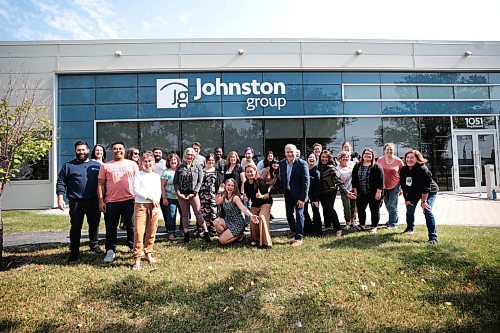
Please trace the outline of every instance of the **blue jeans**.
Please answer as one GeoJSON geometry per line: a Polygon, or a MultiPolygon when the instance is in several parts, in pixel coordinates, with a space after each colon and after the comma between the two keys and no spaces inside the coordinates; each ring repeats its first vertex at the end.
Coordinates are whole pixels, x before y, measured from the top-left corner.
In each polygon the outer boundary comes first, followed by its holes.
{"type": "Polygon", "coordinates": [[[172,199],[168,198],[168,203],[170,203],[166,206],[162,204],[161,205],[162,212],[165,222],[165,226],[168,233],[174,233],[175,231],[176,222],[176,218],[178,206],[178,200],[176,199],[172,199]]]}
{"type": "MultiPolygon", "coordinates": [[[[429,193],[427,200],[428,205],[432,207],[430,208],[431,209],[425,209],[424,212],[428,234],[429,240],[437,239],[437,229],[435,220],[434,216],[432,212],[432,208],[435,201],[437,193],[429,193]]],[[[414,201],[410,201],[410,204],[408,204],[406,212],[407,230],[414,230],[415,222],[414,216],[417,205],[420,200],[416,200],[414,201]]]]}
{"type": "Polygon", "coordinates": [[[400,187],[400,184],[397,184],[394,188],[389,190],[385,190],[384,202],[387,210],[389,214],[389,226],[393,227],[397,225],[398,223],[398,199],[400,187]]]}
{"type": "Polygon", "coordinates": [[[304,208],[298,208],[297,203],[291,196],[287,190],[285,193],[285,201],[286,215],[290,230],[295,233],[295,239],[298,240],[303,239],[304,235],[304,208]],[[295,212],[295,217],[293,216],[295,212]]]}

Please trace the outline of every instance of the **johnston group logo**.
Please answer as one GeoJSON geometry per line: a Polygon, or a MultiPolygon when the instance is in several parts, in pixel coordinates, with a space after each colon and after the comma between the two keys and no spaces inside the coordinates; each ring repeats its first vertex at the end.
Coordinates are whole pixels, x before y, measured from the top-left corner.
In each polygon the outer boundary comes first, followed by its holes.
{"type": "Polygon", "coordinates": [[[188,79],[157,79],[157,108],[183,108],[187,106],[188,100],[188,79]]]}

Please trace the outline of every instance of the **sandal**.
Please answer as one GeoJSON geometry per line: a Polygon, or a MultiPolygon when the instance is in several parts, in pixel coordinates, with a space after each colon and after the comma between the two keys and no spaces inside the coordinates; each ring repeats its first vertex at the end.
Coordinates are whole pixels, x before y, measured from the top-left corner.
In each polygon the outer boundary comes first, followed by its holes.
{"type": "Polygon", "coordinates": [[[145,258],[145,260],[152,264],[156,263],[157,261],[157,259],[153,257],[150,253],[148,253],[145,258]]]}

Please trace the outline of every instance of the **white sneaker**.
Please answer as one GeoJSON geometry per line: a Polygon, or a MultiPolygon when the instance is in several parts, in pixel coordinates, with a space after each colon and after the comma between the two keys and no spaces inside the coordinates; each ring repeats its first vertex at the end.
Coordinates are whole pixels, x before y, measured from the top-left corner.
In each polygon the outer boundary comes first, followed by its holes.
{"type": "Polygon", "coordinates": [[[115,257],[115,252],[112,250],[107,250],[106,255],[104,259],[104,263],[112,263],[115,257]]]}
{"type": "Polygon", "coordinates": [[[369,232],[373,234],[376,234],[377,232],[377,228],[376,227],[369,230],[369,232]]]}
{"type": "Polygon", "coordinates": [[[338,230],[337,232],[336,230],[336,237],[342,237],[342,230],[338,230]]]}

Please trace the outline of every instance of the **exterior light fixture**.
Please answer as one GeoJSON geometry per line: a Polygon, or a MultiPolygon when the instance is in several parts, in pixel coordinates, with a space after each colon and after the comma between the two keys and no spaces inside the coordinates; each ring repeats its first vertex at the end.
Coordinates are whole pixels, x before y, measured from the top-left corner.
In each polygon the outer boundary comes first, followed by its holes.
{"type": "Polygon", "coordinates": [[[355,53],[356,55],[360,55],[364,52],[360,49],[357,49],[355,53]]]}
{"type": "Polygon", "coordinates": [[[114,55],[118,57],[122,55],[122,51],[120,50],[116,50],[114,54],[116,54],[114,55]]]}
{"type": "Polygon", "coordinates": [[[469,51],[464,52],[464,56],[467,57],[471,56],[472,54],[472,52],[468,50],[469,51]]]}
{"type": "Polygon", "coordinates": [[[243,55],[245,52],[245,50],[243,49],[239,49],[238,52],[239,55],[243,55]]]}

